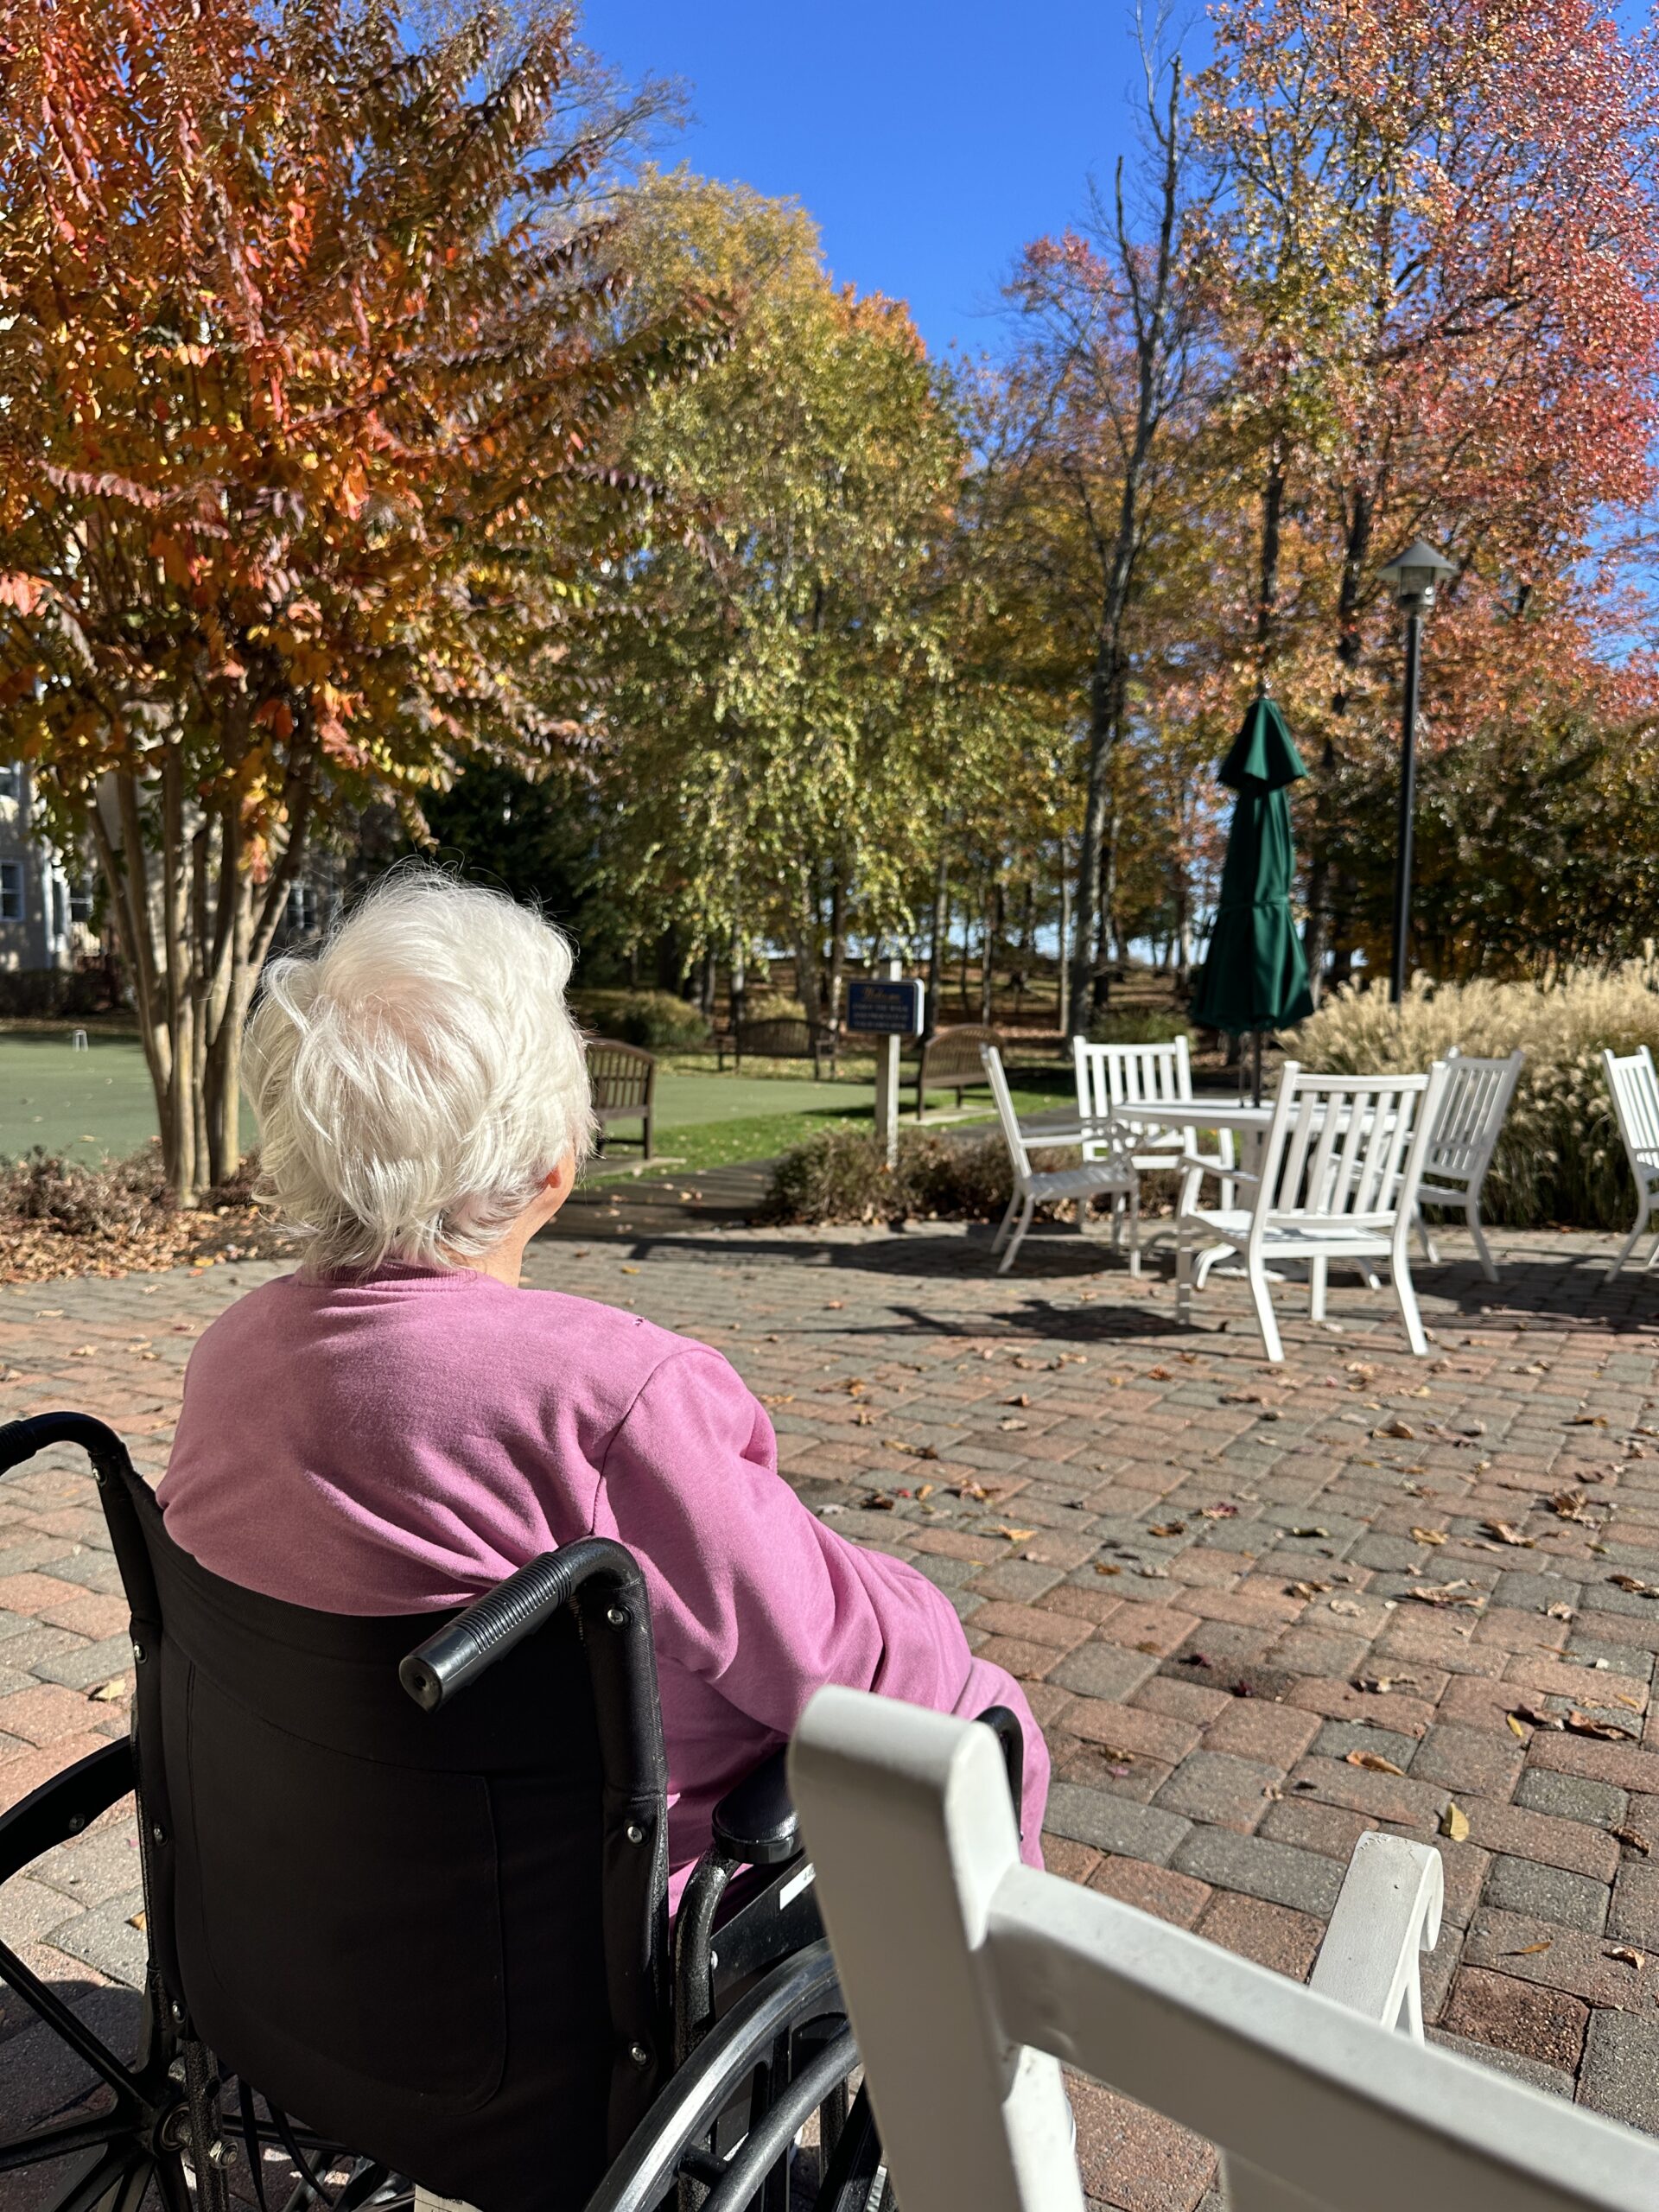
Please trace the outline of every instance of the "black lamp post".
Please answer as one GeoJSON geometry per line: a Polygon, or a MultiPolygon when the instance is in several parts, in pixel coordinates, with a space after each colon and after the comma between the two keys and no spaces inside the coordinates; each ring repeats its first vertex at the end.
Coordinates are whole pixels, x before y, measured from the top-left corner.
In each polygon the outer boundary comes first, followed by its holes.
{"type": "Polygon", "coordinates": [[[1457,572],[1453,564],[1421,538],[1379,572],[1382,580],[1392,588],[1407,620],[1402,757],[1391,953],[1390,1001],[1397,1005],[1403,997],[1407,977],[1407,950],[1412,873],[1415,760],[1415,730],[1418,700],[1421,620],[1433,606],[1437,585],[1457,572]]]}

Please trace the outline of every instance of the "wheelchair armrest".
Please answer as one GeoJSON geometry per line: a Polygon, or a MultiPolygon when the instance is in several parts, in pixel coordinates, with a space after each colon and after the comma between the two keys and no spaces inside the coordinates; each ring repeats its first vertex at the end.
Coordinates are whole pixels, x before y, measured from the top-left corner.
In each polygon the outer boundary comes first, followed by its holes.
{"type": "Polygon", "coordinates": [[[568,1605],[611,1595],[606,1618],[615,1627],[626,1627],[632,1618],[649,1621],[648,1597],[639,1567],[625,1548],[608,1539],[588,1536],[534,1560],[471,1604],[404,1657],[398,1668],[399,1681],[408,1694],[426,1711],[435,1711],[568,1605]]]}
{"type": "Polygon", "coordinates": [[[786,1748],[780,1748],[732,1789],[716,1805],[713,1817],[713,1840],[723,1853],[741,1863],[760,1866],[779,1866],[797,1856],[800,1849],[798,1819],[791,1798],[786,1776],[786,1748]]]}
{"type": "Polygon", "coordinates": [[[990,1728],[998,1739],[1007,1773],[1016,1828],[1022,1829],[1024,1740],[1021,1726],[1014,1713],[1005,1706],[996,1705],[984,1710],[976,1717],[982,1724],[990,1728]]]}

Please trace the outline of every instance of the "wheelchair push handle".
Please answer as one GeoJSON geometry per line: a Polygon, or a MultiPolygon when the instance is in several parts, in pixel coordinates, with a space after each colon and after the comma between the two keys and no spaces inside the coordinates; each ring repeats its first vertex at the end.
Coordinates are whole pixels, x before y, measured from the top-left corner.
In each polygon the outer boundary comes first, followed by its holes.
{"type": "Polygon", "coordinates": [[[55,1444],[72,1443],[85,1450],[100,1475],[126,1461],[125,1448],[113,1430],[94,1416],[63,1409],[23,1418],[0,1426],[0,1476],[55,1444]]]}
{"type": "Polygon", "coordinates": [[[603,1538],[584,1538],[560,1550],[541,1555],[473,1603],[402,1660],[398,1677],[408,1695],[429,1713],[437,1709],[548,1621],[591,1584],[608,1586],[615,1608],[644,1615],[647,1601],[642,1576],[626,1549],[603,1538]]]}

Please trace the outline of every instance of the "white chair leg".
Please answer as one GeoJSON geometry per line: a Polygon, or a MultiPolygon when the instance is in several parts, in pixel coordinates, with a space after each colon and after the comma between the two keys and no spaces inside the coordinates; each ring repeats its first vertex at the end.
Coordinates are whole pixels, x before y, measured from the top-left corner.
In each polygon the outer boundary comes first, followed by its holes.
{"type": "MultiPolygon", "coordinates": [[[[1198,1202],[1204,1172],[1202,1167],[1195,1166],[1185,1168],[1182,1175],[1177,1201],[1178,1216],[1192,1211],[1198,1202]]],[[[1224,1195],[1227,1186],[1224,1185],[1223,1206],[1230,1205],[1230,1200],[1224,1195]]]]}
{"type": "Polygon", "coordinates": [[[1139,1279],[1141,1274],[1141,1232],[1138,1181],[1128,1195],[1128,1208],[1129,1217],[1129,1271],[1133,1278],[1139,1279]]]}
{"type": "Polygon", "coordinates": [[[1631,1231],[1615,1257],[1606,1268],[1606,1275],[1610,1279],[1617,1275],[1627,1262],[1647,1229],[1650,1203],[1649,1192],[1644,1184],[1638,1189],[1638,1209],[1636,1221],[1631,1231]]]}
{"type": "Polygon", "coordinates": [[[1471,1193],[1465,1203],[1465,1217],[1486,1281],[1496,1282],[1498,1279],[1497,1272],[1484,1233],[1484,1228],[1480,1217],[1478,1195],[1471,1193]]]}
{"type": "Polygon", "coordinates": [[[1315,1255],[1309,1260],[1309,1319],[1317,1323],[1325,1319],[1328,1267],[1327,1260],[1315,1255]]]}
{"type": "Polygon", "coordinates": [[[1439,1255],[1420,1205],[1415,1210],[1414,1225],[1421,1239],[1426,1261],[1432,1265],[1439,1265],[1439,1255]]]}
{"type": "Polygon", "coordinates": [[[998,1269],[999,1274],[1006,1274],[1011,1268],[1023,1239],[1030,1225],[1034,1208],[1034,1199],[1027,1194],[1022,1203],[1018,1220],[998,1269]]]}
{"type": "Polygon", "coordinates": [[[1265,1264],[1258,1255],[1249,1254],[1246,1255],[1246,1274],[1268,1363],[1283,1363],[1283,1350],[1272,1305],[1265,1264]]]}
{"type": "Polygon", "coordinates": [[[1399,1237],[1391,1261],[1390,1271],[1393,1291],[1413,1353],[1420,1357],[1427,1355],[1428,1348],[1409,1271],[1408,1246],[1406,1237],[1399,1237]]]}
{"type": "Polygon", "coordinates": [[[1017,1183],[1007,1209],[995,1236],[992,1247],[993,1255],[1001,1251],[1020,1205],[1020,1192],[1017,1183]]]}
{"type": "Polygon", "coordinates": [[[1124,1202],[1122,1193],[1115,1193],[1111,1200],[1110,1217],[1110,1245],[1115,1255],[1120,1248],[1122,1223],[1124,1202]]]}
{"type": "Polygon", "coordinates": [[[1193,1285],[1192,1249],[1185,1216],[1178,1216],[1176,1229],[1176,1311],[1178,1322],[1184,1325],[1190,1320],[1192,1296],[1193,1285]]]}

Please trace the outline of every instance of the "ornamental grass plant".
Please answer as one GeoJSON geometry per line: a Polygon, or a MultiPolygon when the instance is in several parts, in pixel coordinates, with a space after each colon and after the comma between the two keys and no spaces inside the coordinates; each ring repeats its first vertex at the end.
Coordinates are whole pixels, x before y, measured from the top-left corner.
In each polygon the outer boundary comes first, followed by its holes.
{"type": "Polygon", "coordinates": [[[1335,1073],[1389,1073],[1424,1070],[1454,1046],[1471,1057],[1502,1058],[1519,1046],[1528,1054],[1485,1186],[1482,1210],[1487,1219],[1514,1227],[1561,1225],[1624,1230],[1634,1217],[1634,1192],[1600,1059],[1604,1048],[1625,1055],[1647,1044],[1659,1055],[1659,965],[1650,957],[1608,970],[1569,970],[1542,984],[1482,981],[1439,986],[1417,978],[1400,1007],[1392,1007],[1382,989],[1342,989],[1306,1020],[1278,1039],[1287,1055],[1311,1070],[1335,1073]]]}

